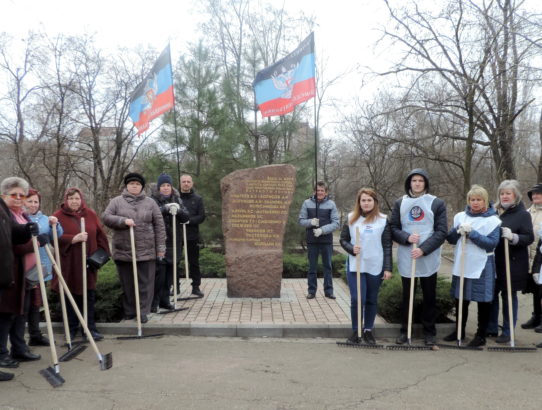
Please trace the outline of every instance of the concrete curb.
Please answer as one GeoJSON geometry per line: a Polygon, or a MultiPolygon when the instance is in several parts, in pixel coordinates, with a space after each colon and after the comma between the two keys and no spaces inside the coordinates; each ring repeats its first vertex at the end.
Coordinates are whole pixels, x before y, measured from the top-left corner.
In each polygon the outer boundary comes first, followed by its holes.
{"type": "MultiPolygon", "coordinates": [[[[166,335],[188,336],[223,337],[261,337],[284,338],[345,338],[351,334],[351,326],[341,324],[311,324],[241,323],[237,324],[219,323],[214,324],[193,322],[191,323],[169,324],[148,323],[143,326],[143,334],[162,333],[166,335]]],[[[124,322],[116,323],[98,323],[97,327],[101,333],[109,335],[124,335],[137,334],[137,325],[134,321],[124,322]]],[[[383,324],[375,326],[375,336],[382,338],[394,338],[399,335],[400,324],[383,324]]],[[[437,324],[437,335],[441,337],[453,331],[455,323],[437,324]]],[[[413,326],[413,336],[418,338],[423,336],[421,325],[417,324],[413,326]]],[[[61,322],[52,323],[56,333],[63,333],[63,326],[61,322]]]]}

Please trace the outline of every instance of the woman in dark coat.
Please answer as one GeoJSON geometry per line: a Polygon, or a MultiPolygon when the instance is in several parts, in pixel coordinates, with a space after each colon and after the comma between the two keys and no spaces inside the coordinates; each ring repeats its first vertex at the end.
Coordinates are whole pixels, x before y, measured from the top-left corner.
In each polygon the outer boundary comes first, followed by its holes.
{"type": "Polygon", "coordinates": [[[170,310],[175,308],[170,302],[170,288],[173,282],[173,212],[176,216],[176,255],[177,265],[181,260],[181,252],[183,244],[183,237],[182,224],[189,220],[189,215],[180,198],[178,192],[173,187],[171,175],[166,174],[161,174],[158,179],[156,186],[152,191],[151,197],[155,200],[159,207],[163,217],[166,231],[166,253],[164,258],[158,261],[156,271],[154,297],[151,309],[152,312],[157,312],[159,307],[170,310]]]}
{"type": "MultiPolygon", "coordinates": [[[[500,228],[501,222],[495,210],[490,205],[487,192],[482,186],[474,185],[467,194],[467,205],[465,211],[456,214],[454,218],[453,227],[448,234],[447,241],[455,246],[455,253],[451,292],[456,302],[456,313],[459,309],[459,276],[462,268],[464,276],[461,333],[461,340],[465,339],[465,329],[468,317],[468,308],[471,300],[478,303],[478,327],[475,337],[469,342],[468,346],[475,347],[484,346],[486,342],[486,334],[494,292],[495,276],[495,260],[493,252],[500,239],[500,228]],[[466,235],[465,255],[461,255],[462,249],[462,234],[466,235]]],[[[450,342],[457,340],[457,323],[456,330],[443,339],[450,342]]]]}
{"type": "MultiPolygon", "coordinates": [[[[69,289],[77,303],[79,310],[83,313],[82,242],[86,242],[87,257],[91,255],[100,248],[110,254],[108,241],[97,215],[93,210],[87,207],[82,193],[79,188],[72,187],[67,189],[64,196],[64,201],[60,208],[53,215],[57,217],[64,230],[63,234],[59,239],[61,266],[62,273],[69,289]],[[85,218],[85,232],[81,233],[81,218],[85,218]]],[[[87,302],[88,326],[94,340],[102,340],[103,336],[98,332],[95,322],[95,312],[94,308],[96,295],[97,271],[88,265],[87,270],[87,302]]],[[[70,303],[66,303],[71,337],[75,338],[80,327],[80,323],[70,303]]],[[[52,288],[55,292],[59,291],[58,277],[55,275],[52,281],[52,288]]]]}
{"type": "Polygon", "coordinates": [[[490,321],[488,328],[488,335],[497,335],[499,304],[498,294],[501,293],[502,301],[503,322],[502,333],[496,339],[496,343],[508,343],[510,339],[510,330],[506,280],[505,239],[509,240],[509,248],[513,322],[514,328],[517,320],[518,301],[516,292],[525,289],[529,275],[529,252],[528,247],[534,240],[533,228],[530,214],[525,209],[519,187],[519,183],[515,180],[504,180],[498,188],[498,200],[496,207],[502,222],[502,229],[501,238],[495,251],[496,269],[497,273],[494,299],[492,305],[490,321]]]}

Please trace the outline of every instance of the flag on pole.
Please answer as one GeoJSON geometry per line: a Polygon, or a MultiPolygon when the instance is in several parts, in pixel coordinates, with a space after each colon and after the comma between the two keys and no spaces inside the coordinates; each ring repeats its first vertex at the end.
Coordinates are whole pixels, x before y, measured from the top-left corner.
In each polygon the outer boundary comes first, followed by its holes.
{"type": "Polygon", "coordinates": [[[130,110],[129,115],[133,121],[138,131],[138,135],[147,130],[151,121],[173,108],[174,104],[173,79],[169,44],[160,55],[154,65],[152,69],[145,79],[136,89],[132,95],[130,101],[130,110]]]}
{"type": "Polygon", "coordinates": [[[312,32],[294,51],[272,65],[258,72],[253,83],[256,99],[256,103],[263,117],[283,115],[292,111],[295,106],[315,96],[315,65],[314,42],[314,35],[312,32]]]}

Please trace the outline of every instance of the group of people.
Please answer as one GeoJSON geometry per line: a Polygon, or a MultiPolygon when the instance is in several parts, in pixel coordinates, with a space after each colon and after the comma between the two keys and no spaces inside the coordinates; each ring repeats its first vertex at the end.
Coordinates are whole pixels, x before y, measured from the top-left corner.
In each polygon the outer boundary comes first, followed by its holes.
{"type": "MultiPolygon", "coordinates": [[[[184,246],[186,246],[193,296],[202,297],[199,263],[199,226],[205,219],[203,200],[194,190],[191,175],[182,175],[180,179],[180,192],[175,189],[170,175],[161,173],[150,197],[145,194],[145,178],[139,173],[129,173],[123,178],[124,188],[121,194],[110,201],[101,219],[86,203],[82,191],[76,187],[67,188],[60,208],[49,217],[40,211],[41,195],[37,190],[30,188],[28,182],[18,177],[5,178],[0,184],[0,241],[3,251],[0,255],[0,368],[18,368],[19,362],[39,360],[41,355],[31,352],[29,346],[48,346],[50,342],[41,332],[39,325],[42,302],[37,265],[31,235],[35,236],[40,246],[39,255],[45,283],[50,281],[53,292],[59,292],[59,281],[44,246],[52,244],[57,236],[61,272],[79,310],[83,312],[86,299],[87,324],[94,341],[103,339],[96,326],[95,319],[96,286],[99,268],[83,259],[83,255],[90,257],[99,251],[113,257],[118,272],[123,292],[122,301],[125,319],[133,319],[136,315],[131,234],[133,230],[137,268],[141,322],[147,322],[149,314],[161,309],[174,310],[169,298],[171,286],[179,286],[173,283],[173,250],[176,249],[178,262],[184,246]],[[101,222],[113,231],[111,247],[101,222]],[[175,247],[172,232],[175,218],[177,233],[175,247]],[[25,327],[28,322],[29,342],[25,340],[25,327]],[[186,245],[183,241],[183,223],[186,230],[186,245]],[[83,280],[83,270],[86,270],[86,287],[83,280]]],[[[71,340],[75,339],[81,328],[82,337],[86,337],[74,310],[69,302],[66,306],[71,340]]],[[[13,373],[0,372],[0,381],[12,380],[13,373]]]]}
{"type": "MultiPolygon", "coordinates": [[[[423,295],[421,320],[425,344],[429,346],[436,344],[436,299],[437,275],[441,261],[441,248],[445,241],[455,246],[451,288],[451,295],[455,300],[457,313],[462,308],[461,322],[452,333],[444,337],[444,341],[464,340],[470,302],[477,302],[477,331],[467,345],[474,347],[485,346],[487,337],[495,337],[496,343],[509,343],[511,338],[511,328],[516,326],[518,307],[517,291],[533,292],[533,315],[522,327],[542,333],[541,281],[540,273],[542,262],[542,184],[535,185],[527,194],[533,205],[527,210],[523,203],[519,183],[515,180],[505,180],[498,186],[496,204],[490,202],[487,190],[478,185],[473,185],[467,194],[465,210],[454,215],[452,227],[448,230],[445,202],[430,193],[429,177],[426,171],[418,168],[410,171],[405,180],[405,194],[396,200],[389,218],[381,213],[377,194],[373,189],[363,188],[358,191],[353,210],[349,214],[340,234],[340,244],[349,255],[347,261],[347,278],[351,296],[352,335],[347,342],[375,344],[374,328],[379,290],[383,280],[392,278],[392,244],[397,243],[397,266],[402,282],[402,315],[400,335],[396,339],[396,344],[403,344],[407,341],[412,272],[415,276],[413,295],[418,281],[423,295]],[[358,299],[356,277],[359,266],[363,327],[358,333],[358,299]],[[509,323],[508,291],[511,293],[513,324],[509,323]],[[502,326],[498,327],[500,300],[502,298],[502,326]],[[508,290],[506,278],[508,264],[512,284],[508,290]],[[505,248],[509,249],[508,259],[505,248]]],[[[328,197],[328,190],[324,182],[318,182],[315,187],[314,196],[304,201],[299,216],[299,224],[306,228],[309,266],[307,300],[316,297],[318,255],[321,254],[324,274],[324,296],[334,299],[331,269],[331,258],[333,247],[333,231],[340,227],[336,205],[328,197]]]]}

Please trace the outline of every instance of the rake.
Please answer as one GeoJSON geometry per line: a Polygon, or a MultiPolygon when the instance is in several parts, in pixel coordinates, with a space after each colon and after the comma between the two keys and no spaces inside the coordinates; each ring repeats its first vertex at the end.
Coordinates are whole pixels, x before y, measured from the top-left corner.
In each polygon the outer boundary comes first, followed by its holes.
{"type": "MultiPolygon", "coordinates": [[[[59,359],[60,362],[64,362],[69,361],[76,357],[85,350],[87,346],[83,344],[72,344],[71,335],[68,322],[64,289],[63,285],[59,282],[59,291],[61,306],[64,327],[66,340],[66,344],[68,348],[68,351],[62,355],[59,359]]],[[[61,271],[61,265],[59,251],[58,236],[56,222],[53,226],[53,236],[54,250],[56,263],[61,271]]]]}
{"type": "Polygon", "coordinates": [[[51,260],[59,281],[65,289],[65,293],[68,298],[77,317],[89,342],[96,354],[99,361],[101,370],[107,370],[111,368],[113,362],[112,353],[101,354],[87,325],[82,314],[81,313],[71,293],[71,292],[67,286],[59,267],[54,260],[53,256],[48,246],[45,247],[45,248],[51,260]]]}
{"type": "MultiPolygon", "coordinates": [[[[185,272],[186,282],[188,285],[189,281],[189,267],[187,249],[187,240],[186,227],[186,223],[183,223],[183,246],[184,250],[185,272]]],[[[203,298],[200,296],[190,296],[188,297],[174,298],[178,301],[184,301],[200,299],[203,298]]],[[[174,286],[178,286],[176,282],[174,282],[174,286]]]]}
{"type": "Polygon", "coordinates": [[[536,352],[538,348],[534,347],[515,347],[515,334],[513,318],[513,311],[511,289],[511,282],[509,250],[509,241],[506,237],[504,239],[505,258],[506,278],[507,296],[508,302],[509,327],[510,331],[510,346],[494,346],[486,348],[488,351],[509,352],[536,352]]]}
{"type": "MultiPolygon", "coordinates": [[[[361,334],[363,326],[362,308],[363,304],[363,299],[361,291],[361,251],[356,256],[356,282],[357,302],[356,306],[357,310],[357,343],[346,341],[348,342],[337,342],[338,346],[342,346],[358,348],[379,349],[383,349],[385,347],[380,344],[373,344],[363,343],[361,334]]],[[[359,227],[356,227],[356,246],[360,246],[360,238],[359,227]]]]}
{"type": "MultiPolygon", "coordinates": [[[[439,350],[439,347],[436,345],[432,346],[418,345],[412,345],[411,341],[412,331],[413,306],[414,296],[414,291],[416,283],[415,281],[416,267],[416,259],[413,258],[411,262],[410,288],[409,299],[408,321],[407,330],[407,345],[389,345],[385,347],[389,350],[439,350]]],[[[417,248],[417,244],[415,242],[412,246],[412,250],[415,250],[417,248]]]]}
{"type": "Polygon", "coordinates": [[[38,237],[33,235],[32,240],[33,248],[36,260],[36,264],[40,286],[41,294],[43,301],[45,315],[48,335],[50,342],[49,344],[51,352],[52,366],[51,366],[38,372],[55,388],[64,384],[65,380],[60,374],[60,369],[56,349],[49,308],[43,273],[37,238],[38,237]]]}
{"type": "Polygon", "coordinates": [[[135,298],[136,315],[137,325],[137,335],[133,336],[121,336],[116,338],[119,340],[126,340],[141,339],[145,338],[160,337],[164,334],[159,334],[143,335],[142,331],[141,314],[140,304],[139,297],[139,289],[137,268],[137,264],[134,233],[133,226],[130,226],[130,240],[131,244],[132,264],[134,284],[135,298]]]}
{"type": "Polygon", "coordinates": [[[457,345],[438,344],[439,347],[447,349],[475,350],[479,351],[484,349],[479,346],[463,346],[461,341],[462,337],[463,304],[464,293],[464,275],[466,255],[466,234],[462,232],[461,239],[461,245],[460,268],[459,290],[459,294],[457,314],[457,345]]]}
{"type": "MultiPolygon", "coordinates": [[[[188,309],[187,307],[177,308],[177,285],[176,287],[177,279],[177,245],[176,240],[177,242],[176,229],[176,219],[177,207],[171,207],[170,211],[172,215],[172,227],[173,231],[172,235],[173,247],[173,273],[174,295],[174,309],[157,312],[160,314],[167,314],[175,312],[183,311],[188,309]]],[[[186,243],[185,248],[186,250],[186,243]]],[[[184,229],[184,223],[183,226],[184,229]]]]}

